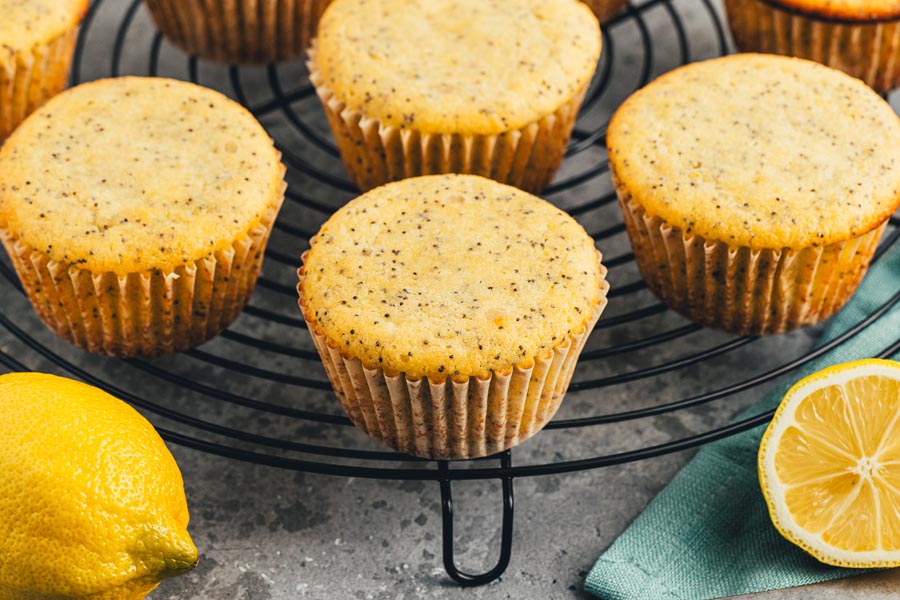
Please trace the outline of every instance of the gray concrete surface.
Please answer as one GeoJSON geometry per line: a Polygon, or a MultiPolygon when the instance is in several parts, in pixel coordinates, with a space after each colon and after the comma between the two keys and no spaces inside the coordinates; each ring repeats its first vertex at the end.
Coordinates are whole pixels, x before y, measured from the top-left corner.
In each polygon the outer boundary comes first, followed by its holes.
{"type": "MultiPolygon", "coordinates": [[[[187,576],[164,583],[150,598],[154,600],[423,599],[585,599],[583,579],[594,560],[627,526],[690,457],[689,452],[604,469],[518,480],[514,555],[508,571],[499,581],[478,589],[461,590],[451,583],[442,569],[439,491],[436,483],[329,477],[243,463],[172,445],[172,449],[183,471],[192,517],[191,531],[203,555],[199,567],[187,576]]],[[[216,424],[278,439],[375,450],[376,446],[353,428],[318,425],[230,404],[170,385],[132,364],[87,355],[55,339],[38,321],[25,300],[7,283],[0,281],[4,310],[37,344],[97,377],[166,408],[216,424]]],[[[680,399],[740,381],[798,355],[811,345],[818,331],[810,330],[748,344],[713,360],[662,375],[597,390],[571,393],[560,412],[560,419],[616,412],[680,399]]],[[[619,424],[544,432],[514,451],[514,464],[538,464],[597,456],[673,440],[718,426],[766,392],[762,387],[686,411],[619,424]]],[[[158,360],[153,364],[215,389],[282,406],[339,414],[340,408],[330,393],[312,391],[216,367],[200,357],[185,355],[158,360]]],[[[468,570],[479,572],[496,561],[500,523],[499,484],[488,481],[454,485],[459,563],[468,570]]],[[[651,76],[677,65],[680,55],[671,14],[685,22],[691,60],[702,59],[718,52],[709,14],[699,0],[675,0],[673,14],[660,6],[642,13],[654,47],[651,76]]],[[[584,127],[600,124],[639,81],[645,58],[640,31],[633,21],[610,27],[607,51],[615,54],[607,89],[584,121],[584,127]]],[[[646,349],[583,363],[575,380],[580,382],[656,365],[728,342],[728,335],[701,332],[646,349]]],[[[898,574],[884,573],[817,586],[754,596],[774,600],[809,598],[885,599],[898,597],[898,574]]],[[[105,0],[88,34],[80,76],[87,80],[111,74],[113,38],[130,2],[105,0]]],[[[268,370],[324,380],[321,365],[218,338],[202,351],[268,370]]],[[[313,145],[277,109],[260,115],[261,120],[289,151],[337,177],[343,176],[339,163],[313,145]]],[[[616,327],[601,326],[592,338],[587,349],[606,348],[686,324],[680,318],[666,313],[616,327]]],[[[117,73],[147,74],[154,30],[142,8],[127,31],[117,73]]],[[[306,331],[244,315],[232,330],[296,348],[312,349],[306,331]]],[[[34,370],[66,371],[1,327],[0,347],[34,370]]],[[[292,173],[290,189],[334,209],[352,195],[331,190],[315,178],[292,173]]],[[[550,200],[570,209],[609,191],[608,176],[602,174],[550,200]]],[[[243,69],[240,86],[254,105],[264,104],[274,96],[265,69],[243,69]]],[[[252,304],[297,319],[295,302],[291,294],[259,288],[252,304]]],[[[288,201],[281,219],[312,232],[328,213],[288,201]]],[[[619,315],[657,302],[646,290],[612,298],[607,316],[619,315]]],[[[314,97],[306,96],[292,105],[311,129],[327,137],[327,127],[314,97]]],[[[188,78],[188,63],[178,51],[162,45],[158,74],[188,78]]],[[[579,216],[593,234],[621,221],[613,204],[579,216]]],[[[197,71],[202,84],[235,94],[226,69],[201,63],[197,71]]],[[[592,148],[566,163],[561,179],[582,173],[606,158],[601,148],[592,148]]],[[[279,67],[277,77],[288,94],[304,84],[305,71],[300,63],[279,67]]],[[[145,410],[157,426],[235,446],[225,438],[201,433],[145,410]]],[[[305,242],[280,230],[272,240],[272,249],[297,257],[305,242]]],[[[290,287],[295,265],[268,260],[265,277],[290,287]]],[[[608,259],[629,251],[624,235],[613,235],[598,242],[608,259]]],[[[615,289],[639,280],[632,264],[614,267],[610,278],[615,289]]],[[[261,446],[240,447],[282,456],[261,446]]],[[[294,459],[316,457],[286,453],[294,459]]]]}

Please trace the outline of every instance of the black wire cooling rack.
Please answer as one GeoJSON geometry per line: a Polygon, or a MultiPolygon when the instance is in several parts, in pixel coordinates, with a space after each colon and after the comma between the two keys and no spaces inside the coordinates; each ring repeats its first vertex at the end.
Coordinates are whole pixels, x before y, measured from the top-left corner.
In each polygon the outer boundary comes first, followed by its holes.
{"type": "MultiPolygon", "coordinates": [[[[276,225],[256,293],[240,319],[220,337],[199,349],[156,361],[110,359],[92,356],[70,347],[42,328],[23,298],[17,277],[6,259],[0,260],[0,343],[0,365],[7,370],[50,369],[94,384],[125,400],[146,414],[169,442],[216,455],[278,468],[339,476],[439,482],[442,499],[444,565],[449,576],[461,585],[479,585],[498,579],[511,561],[515,478],[581,471],[636,461],[692,448],[766,423],[771,412],[731,421],[736,412],[801,366],[852,338],[900,301],[900,291],[857,326],[826,345],[810,351],[811,336],[801,331],[772,338],[735,337],[702,329],[669,311],[650,293],[638,276],[609,179],[604,145],[607,119],[626,96],[660,73],[685,63],[729,52],[721,17],[711,0],[650,0],[631,6],[604,27],[604,51],[557,181],[542,195],[577,217],[598,242],[610,271],[610,306],[588,343],[562,410],[536,439],[496,457],[463,462],[426,461],[383,450],[357,431],[340,411],[296,305],[295,271],[309,238],[332,212],[356,194],[344,171],[302,61],[265,67],[220,67],[184,55],[167,44],[150,23],[138,0],[94,0],[83,24],[73,68],[73,83],[109,76],[135,74],[176,77],[219,89],[248,107],[273,135],[288,167],[288,199],[276,225]],[[496,566],[479,575],[464,574],[455,564],[451,483],[460,480],[500,480],[503,512],[500,556],[496,566]],[[556,451],[563,439],[578,439],[576,456],[556,451]],[[672,395],[680,389],[695,389],[692,395],[672,395]]],[[[899,222],[893,219],[875,260],[900,238],[899,222]]]]}

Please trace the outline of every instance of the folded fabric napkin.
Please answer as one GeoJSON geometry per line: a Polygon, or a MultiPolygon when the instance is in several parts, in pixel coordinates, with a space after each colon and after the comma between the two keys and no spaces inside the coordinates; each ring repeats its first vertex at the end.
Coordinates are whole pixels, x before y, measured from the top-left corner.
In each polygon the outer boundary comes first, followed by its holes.
{"type": "MultiPolygon", "coordinates": [[[[586,579],[586,589],[604,600],[701,600],[803,585],[851,576],[865,571],[826,566],[782,538],[771,523],[757,477],[757,451],[765,426],[761,426],[704,447],[598,560],[586,579]]],[[[833,320],[819,345],[821,346],[853,328],[875,312],[900,291],[900,249],[894,249],[874,265],[850,302],[833,320]]],[[[796,371],[795,380],[831,365],[880,355],[900,339],[900,302],[859,333],[796,371]]],[[[756,415],[776,407],[789,386],[785,385],[774,390],[744,416],[756,415]]]]}

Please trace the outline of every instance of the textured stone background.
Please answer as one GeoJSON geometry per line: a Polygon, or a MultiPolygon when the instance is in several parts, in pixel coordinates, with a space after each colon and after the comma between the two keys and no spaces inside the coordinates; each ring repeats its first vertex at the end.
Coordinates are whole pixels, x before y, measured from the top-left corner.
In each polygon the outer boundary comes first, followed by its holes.
{"type": "MultiPolygon", "coordinates": [[[[460,590],[446,578],[442,566],[438,484],[326,477],[247,464],[171,446],[184,474],[192,516],[191,532],[202,551],[201,565],[188,576],[165,583],[151,597],[156,600],[421,599],[483,598],[552,599],[589,598],[580,588],[591,564],[691,456],[685,452],[633,464],[573,474],[518,480],[514,555],[508,571],[499,582],[473,590],[460,590]]],[[[23,298],[8,283],[0,282],[5,312],[37,344],[110,383],[170,409],[220,424],[276,438],[378,450],[362,434],[350,428],[319,426],[225,404],[173,386],[151,376],[136,365],[86,355],[57,340],[42,327],[23,298]]],[[[559,416],[571,417],[620,411],[679,399],[745,379],[798,355],[810,346],[818,332],[811,330],[755,342],[703,364],[623,385],[570,394],[559,416]]],[[[543,433],[514,451],[514,463],[526,464],[584,458],[672,440],[720,425],[766,391],[760,388],[687,411],[621,424],[543,433]]],[[[469,571],[481,571],[496,560],[499,537],[500,497],[497,482],[454,484],[459,562],[469,571]]],[[[268,402],[338,414],[340,410],[331,395],[219,369],[200,357],[183,355],[157,361],[155,365],[219,389],[268,402]]],[[[716,40],[709,13],[699,0],[676,0],[673,12],[662,5],[642,12],[647,32],[653,38],[652,76],[669,69],[680,60],[672,13],[683,21],[692,60],[716,55],[716,40]]],[[[640,27],[630,20],[609,28],[606,52],[614,49],[610,84],[585,124],[599,125],[637,83],[645,57],[640,27]]],[[[730,337],[703,331],[647,350],[582,364],[576,382],[644,368],[728,342],[730,337]]],[[[113,74],[112,48],[130,1],[105,0],[87,38],[80,79],[90,79],[113,74]]],[[[759,598],[896,598],[900,578],[891,572],[804,589],[775,592],[759,598]]],[[[323,379],[321,365],[261,352],[221,339],[209,343],[202,351],[274,371],[323,379]]],[[[154,29],[140,8],[123,38],[118,73],[147,74],[154,29]]],[[[678,317],[665,313],[620,327],[599,327],[588,349],[605,348],[686,324],[678,317]]],[[[287,148],[324,171],[341,177],[341,165],[306,142],[277,110],[260,118],[287,148]]],[[[306,332],[244,315],[233,331],[299,348],[312,348],[306,332]]],[[[0,346],[34,370],[65,371],[0,327],[0,346]]],[[[327,188],[313,178],[291,175],[291,189],[335,209],[352,195],[327,188]]],[[[610,191],[608,178],[603,174],[550,200],[570,208],[610,191]]],[[[254,104],[272,99],[270,76],[264,69],[244,69],[241,74],[242,87],[254,104]]],[[[290,295],[259,289],[252,304],[297,318],[296,306],[290,295]]],[[[281,218],[311,232],[328,214],[288,202],[281,218]]],[[[186,79],[190,73],[185,56],[163,43],[157,73],[186,79]]],[[[657,302],[646,290],[612,298],[607,317],[657,302]]],[[[234,94],[227,69],[200,63],[198,73],[201,83],[234,94]]],[[[598,232],[620,221],[615,205],[581,215],[589,232],[598,232]]],[[[313,130],[328,131],[314,97],[296,101],[293,108],[313,130]]],[[[605,159],[602,149],[594,148],[567,162],[560,178],[576,175],[605,159]]],[[[305,81],[302,63],[280,66],[277,79],[289,93],[305,81]]],[[[296,258],[306,242],[279,231],[272,241],[273,249],[296,258]]],[[[290,287],[295,265],[268,261],[265,276],[290,287]]],[[[629,249],[623,234],[599,241],[606,257],[617,257],[629,249]]],[[[614,289],[638,281],[634,266],[614,268],[610,276],[614,289]]],[[[197,435],[151,411],[146,413],[157,425],[197,435]]]]}

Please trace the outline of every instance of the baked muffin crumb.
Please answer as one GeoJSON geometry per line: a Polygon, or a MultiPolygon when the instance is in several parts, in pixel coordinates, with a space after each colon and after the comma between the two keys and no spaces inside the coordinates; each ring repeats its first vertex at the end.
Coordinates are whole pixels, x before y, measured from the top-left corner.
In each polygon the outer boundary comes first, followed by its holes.
{"type": "Polygon", "coordinates": [[[614,115],[607,134],[611,173],[640,272],[650,288],[674,310],[704,325],[747,336],[778,333],[826,319],[850,298],[865,273],[889,218],[900,204],[900,120],[887,103],[863,83],[840,72],[809,61],[772,55],[738,54],[683,67],[663,76],[631,96],[614,115]]]}

